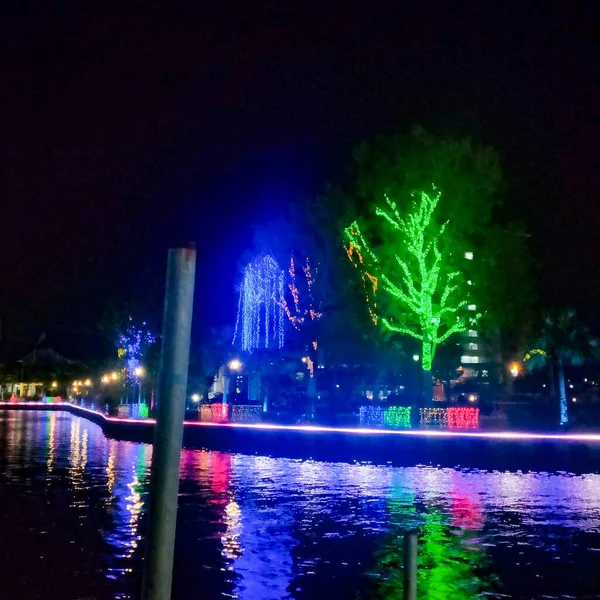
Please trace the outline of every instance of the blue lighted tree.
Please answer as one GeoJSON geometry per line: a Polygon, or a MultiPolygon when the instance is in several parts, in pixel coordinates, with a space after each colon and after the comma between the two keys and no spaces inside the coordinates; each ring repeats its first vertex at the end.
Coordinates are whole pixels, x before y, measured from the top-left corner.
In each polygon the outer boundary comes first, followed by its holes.
{"type": "Polygon", "coordinates": [[[239,294],[238,310],[234,335],[233,343],[240,346],[243,351],[250,352],[259,349],[282,348],[284,343],[284,314],[282,304],[284,285],[284,273],[272,255],[263,255],[256,258],[245,267],[239,294]]]}

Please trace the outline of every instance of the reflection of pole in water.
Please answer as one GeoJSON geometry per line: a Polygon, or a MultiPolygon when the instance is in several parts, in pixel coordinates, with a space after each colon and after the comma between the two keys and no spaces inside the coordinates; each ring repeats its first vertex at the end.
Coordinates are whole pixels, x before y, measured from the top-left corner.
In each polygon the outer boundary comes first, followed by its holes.
{"type": "MultiPolygon", "coordinates": [[[[459,497],[458,484],[462,481],[460,477],[448,477],[443,473],[422,472],[423,479],[430,484],[435,480],[435,486],[424,485],[424,495],[416,494],[413,507],[423,507],[418,515],[420,536],[418,550],[418,598],[426,600],[469,600],[490,589],[492,584],[484,578],[483,571],[489,563],[489,558],[479,542],[464,536],[464,530],[451,526],[451,520],[456,519],[456,514],[447,515],[448,511],[452,511],[459,497]],[[450,506],[446,505],[448,497],[452,499],[450,506]]],[[[397,496],[389,505],[395,516],[389,515],[395,526],[377,554],[377,565],[375,572],[379,574],[378,589],[380,598],[389,600],[403,597],[402,533],[414,523],[414,509],[405,501],[400,501],[397,496]]],[[[426,470],[416,469],[417,477],[413,478],[413,484],[419,480],[418,473],[426,470]]],[[[478,511],[478,506],[469,504],[470,511],[478,511]]],[[[478,502],[471,497],[472,504],[478,502]]]]}
{"type": "MultiPolygon", "coordinates": [[[[127,444],[110,441],[106,472],[107,478],[107,487],[114,499],[114,525],[113,532],[107,534],[107,541],[117,548],[121,549],[122,553],[117,556],[121,558],[130,559],[137,548],[140,539],[139,530],[140,516],[144,505],[142,495],[147,484],[146,477],[148,462],[147,445],[139,444],[127,444]]],[[[114,572],[127,572],[132,571],[128,566],[109,569],[114,572]]]]}

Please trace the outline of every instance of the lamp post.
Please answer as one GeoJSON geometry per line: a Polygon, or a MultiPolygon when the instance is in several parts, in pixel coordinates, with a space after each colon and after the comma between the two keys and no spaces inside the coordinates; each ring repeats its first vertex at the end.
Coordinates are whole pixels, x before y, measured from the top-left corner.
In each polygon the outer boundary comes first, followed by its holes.
{"type": "Polygon", "coordinates": [[[145,369],[143,367],[139,366],[134,371],[134,373],[137,379],[138,389],[138,404],[142,404],[142,392],[141,388],[142,382],[141,380],[145,373],[145,369]]]}
{"type": "Polygon", "coordinates": [[[230,361],[224,367],[223,392],[223,398],[222,402],[225,406],[227,403],[227,399],[229,383],[229,371],[238,371],[242,368],[242,363],[237,359],[233,359],[230,361]]]}

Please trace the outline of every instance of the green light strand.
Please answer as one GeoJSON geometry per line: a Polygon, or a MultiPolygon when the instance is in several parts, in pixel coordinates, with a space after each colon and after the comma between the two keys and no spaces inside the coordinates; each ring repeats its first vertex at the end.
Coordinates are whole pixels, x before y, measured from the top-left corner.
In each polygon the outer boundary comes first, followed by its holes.
{"type": "Polygon", "coordinates": [[[383,289],[398,301],[403,318],[398,322],[382,316],[381,323],[391,331],[413,337],[422,342],[422,367],[426,372],[431,370],[437,346],[454,334],[467,330],[467,315],[462,313],[468,302],[458,298],[466,284],[459,271],[450,271],[446,266],[447,251],[440,249],[440,240],[444,238],[448,221],[436,230],[433,217],[442,193],[433,186],[435,194],[431,196],[422,190],[419,201],[413,199],[411,212],[402,218],[394,202],[386,195],[385,199],[387,208],[376,207],[375,213],[398,234],[396,261],[399,267],[399,282],[394,283],[386,273],[380,272],[380,262],[362,234],[356,221],[343,231],[349,245],[346,249],[350,258],[352,247],[360,252],[361,267],[374,269],[383,289]],[[369,261],[369,265],[364,264],[365,259],[369,261]]]}

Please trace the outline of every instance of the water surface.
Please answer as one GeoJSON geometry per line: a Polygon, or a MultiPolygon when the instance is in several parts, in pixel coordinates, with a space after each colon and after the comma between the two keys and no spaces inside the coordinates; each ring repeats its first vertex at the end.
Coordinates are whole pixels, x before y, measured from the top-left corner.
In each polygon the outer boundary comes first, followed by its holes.
{"type": "MultiPolygon", "coordinates": [[[[491,472],[421,466],[412,468],[306,461],[193,450],[183,450],[174,591],[175,598],[309,599],[320,598],[331,600],[396,599],[402,597],[402,531],[417,526],[420,532],[420,599],[517,598],[600,598],[600,474],[491,472]]],[[[145,514],[152,447],[107,439],[99,426],[65,412],[0,411],[0,556],[0,598],[55,599],[138,598],[144,549],[145,514]]]]}

